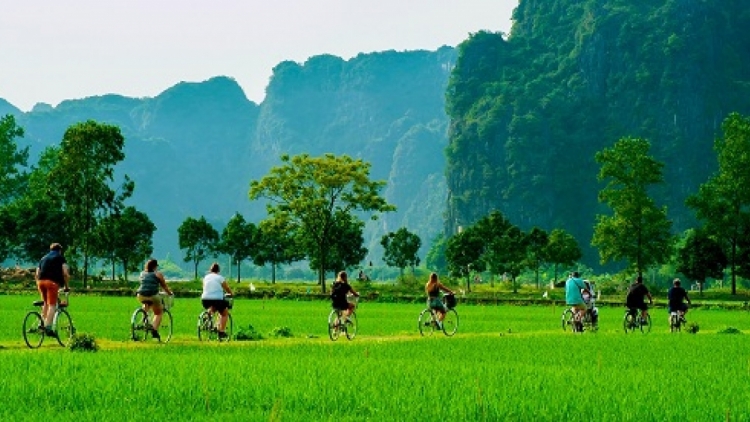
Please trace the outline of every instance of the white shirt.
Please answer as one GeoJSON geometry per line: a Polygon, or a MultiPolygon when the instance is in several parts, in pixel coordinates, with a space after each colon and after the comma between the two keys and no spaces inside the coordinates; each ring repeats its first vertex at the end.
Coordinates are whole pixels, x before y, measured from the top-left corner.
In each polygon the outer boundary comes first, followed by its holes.
{"type": "Polygon", "coordinates": [[[204,277],[203,282],[203,291],[201,299],[214,300],[220,300],[224,299],[224,291],[222,285],[226,279],[224,277],[216,273],[211,272],[204,277]]]}

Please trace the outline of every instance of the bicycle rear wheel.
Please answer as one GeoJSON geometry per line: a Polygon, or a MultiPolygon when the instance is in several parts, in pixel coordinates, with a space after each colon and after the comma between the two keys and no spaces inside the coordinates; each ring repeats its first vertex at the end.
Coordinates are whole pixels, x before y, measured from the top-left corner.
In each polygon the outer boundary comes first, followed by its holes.
{"type": "Polygon", "coordinates": [[[347,339],[351,340],[354,339],[357,333],[358,325],[357,317],[355,312],[351,312],[353,313],[345,320],[344,328],[347,339]]]}
{"type": "Polygon", "coordinates": [[[211,333],[213,326],[213,322],[211,316],[209,312],[205,310],[199,314],[197,322],[197,332],[199,341],[207,341],[211,340],[211,333]]]}
{"type": "Polygon", "coordinates": [[[673,332],[679,332],[680,330],[680,325],[679,316],[671,313],[670,318],[670,331],[673,332]]]}
{"type": "Polygon", "coordinates": [[[572,309],[568,308],[563,311],[563,312],[561,316],[561,322],[562,328],[564,331],[573,330],[573,314],[572,309]]]}
{"type": "Polygon", "coordinates": [[[418,320],[418,327],[419,331],[422,336],[432,335],[436,327],[436,320],[433,313],[430,308],[425,308],[420,314],[418,320]]]}
{"type": "Polygon", "coordinates": [[[457,331],[459,323],[459,318],[457,312],[453,309],[449,309],[446,313],[444,318],[442,322],[442,330],[446,336],[453,336],[457,331]]]}
{"type": "Polygon", "coordinates": [[[161,339],[164,343],[168,343],[172,337],[173,331],[173,322],[172,315],[170,311],[165,308],[162,315],[162,320],[159,329],[161,339]]]}
{"type": "Polygon", "coordinates": [[[632,313],[626,311],[626,312],[623,319],[623,326],[625,333],[629,333],[634,332],[637,326],[635,318],[635,316],[631,314],[632,313]]]}
{"type": "Polygon", "coordinates": [[[72,320],[68,312],[64,309],[58,309],[55,315],[53,326],[57,337],[57,341],[61,346],[66,347],[72,337],[75,333],[75,329],[73,325],[72,320]]]}
{"type": "Polygon", "coordinates": [[[151,325],[148,319],[148,314],[143,309],[139,307],[133,313],[131,317],[131,339],[134,341],[146,341],[151,335],[151,325]]]}
{"type": "Polygon", "coordinates": [[[30,311],[25,316],[23,324],[23,337],[25,342],[29,348],[35,349],[41,346],[44,338],[44,322],[40,314],[35,311],[30,311]]]}
{"type": "Polygon", "coordinates": [[[336,341],[339,337],[341,328],[340,323],[339,313],[335,308],[329,313],[328,320],[328,330],[329,336],[332,341],[336,341]]]}

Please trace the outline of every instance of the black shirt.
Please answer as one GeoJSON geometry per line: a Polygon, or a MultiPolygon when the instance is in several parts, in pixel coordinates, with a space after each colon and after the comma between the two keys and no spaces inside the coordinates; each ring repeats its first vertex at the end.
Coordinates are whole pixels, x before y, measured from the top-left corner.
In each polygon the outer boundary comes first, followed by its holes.
{"type": "Polygon", "coordinates": [[[671,287],[668,293],[668,297],[670,309],[683,303],[683,300],[687,299],[688,295],[685,289],[681,287],[671,287]]]}
{"type": "Polygon", "coordinates": [[[629,307],[639,307],[637,306],[645,304],[645,298],[649,293],[648,288],[644,284],[640,283],[633,283],[629,288],[626,299],[626,305],[629,307]]]}
{"type": "Polygon", "coordinates": [[[66,262],[65,258],[58,251],[52,250],[41,259],[38,267],[40,271],[39,280],[50,280],[62,287],[65,283],[64,277],[63,266],[66,262]]]}

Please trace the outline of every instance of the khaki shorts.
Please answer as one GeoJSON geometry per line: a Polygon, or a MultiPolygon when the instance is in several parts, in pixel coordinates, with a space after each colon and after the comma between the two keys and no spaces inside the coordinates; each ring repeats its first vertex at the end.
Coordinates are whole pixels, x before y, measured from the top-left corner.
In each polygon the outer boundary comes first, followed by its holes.
{"type": "Polygon", "coordinates": [[[163,308],[162,302],[163,303],[162,297],[159,293],[153,296],[144,296],[140,294],[137,294],[137,298],[140,303],[151,302],[150,305],[155,312],[160,312],[163,308]]]}

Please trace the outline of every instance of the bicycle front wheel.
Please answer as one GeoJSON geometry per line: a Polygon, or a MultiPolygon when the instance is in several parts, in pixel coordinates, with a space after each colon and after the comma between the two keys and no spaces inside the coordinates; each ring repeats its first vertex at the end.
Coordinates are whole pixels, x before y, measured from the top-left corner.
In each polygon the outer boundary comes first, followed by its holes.
{"type": "Polygon", "coordinates": [[[419,331],[422,336],[432,335],[436,327],[436,320],[432,311],[428,307],[420,313],[418,320],[418,327],[419,331]]]}
{"type": "Polygon", "coordinates": [[[329,336],[332,341],[336,341],[340,334],[340,320],[338,311],[334,309],[330,313],[328,317],[328,330],[329,336]]]}
{"type": "Polygon", "coordinates": [[[453,336],[456,332],[458,328],[459,322],[459,318],[457,312],[453,309],[449,309],[446,313],[442,323],[442,330],[446,336],[453,336]]]}
{"type": "Polygon", "coordinates": [[[637,325],[636,324],[635,316],[630,313],[631,312],[626,312],[623,318],[623,328],[625,332],[626,333],[630,333],[634,331],[635,331],[637,325]]]}
{"type": "Polygon", "coordinates": [[[356,313],[352,312],[352,314],[345,321],[344,328],[347,339],[351,340],[355,338],[356,334],[357,334],[358,324],[356,313]]]}
{"type": "Polygon", "coordinates": [[[651,330],[651,326],[652,326],[651,322],[651,318],[650,314],[645,318],[641,317],[640,325],[640,329],[642,333],[649,333],[651,330]]]}
{"type": "Polygon", "coordinates": [[[224,341],[228,341],[227,342],[231,340],[233,335],[233,321],[232,314],[228,312],[227,316],[227,320],[225,328],[225,332],[227,336],[224,340],[224,341]]]}
{"type": "Polygon", "coordinates": [[[75,332],[75,329],[73,325],[72,320],[68,312],[64,309],[58,309],[55,315],[53,326],[57,337],[57,341],[61,346],[66,347],[75,332]]]}
{"type": "Polygon", "coordinates": [[[148,314],[143,309],[139,307],[133,313],[131,317],[131,339],[134,341],[146,341],[151,335],[151,326],[148,321],[148,314]]]}
{"type": "Polygon", "coordinates": [[[34,310],[26,314],[23,324],[23,337],[25,342],[29,348],[35,349],[41,346],[44,338],[44,322],[40,314],[34,310]]]}
{"type": "Polygon", "coordinates": [[[173,322],[172,315],[170,311],[165,308],[162,315],[162,320],[159,329],[162,341],[165,343],[169,342],[172,336],[173,332],[173,322]]]}

